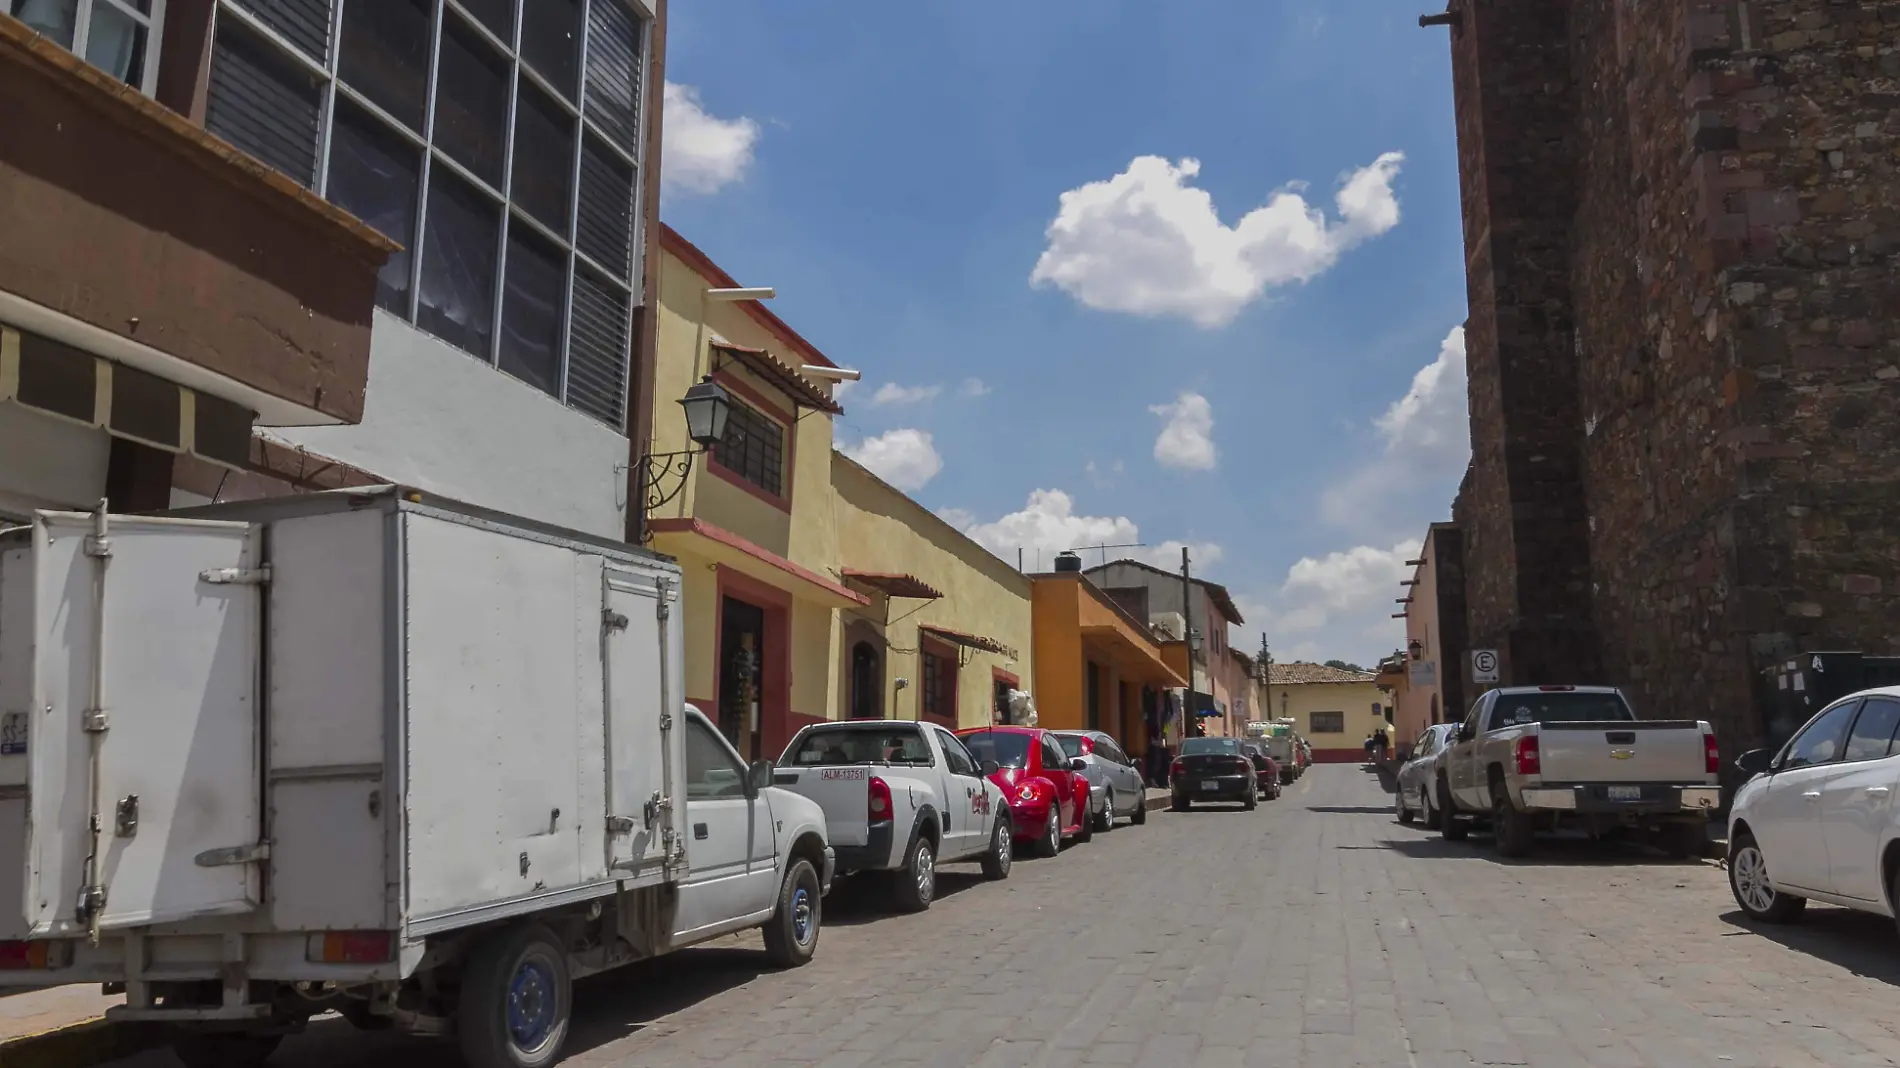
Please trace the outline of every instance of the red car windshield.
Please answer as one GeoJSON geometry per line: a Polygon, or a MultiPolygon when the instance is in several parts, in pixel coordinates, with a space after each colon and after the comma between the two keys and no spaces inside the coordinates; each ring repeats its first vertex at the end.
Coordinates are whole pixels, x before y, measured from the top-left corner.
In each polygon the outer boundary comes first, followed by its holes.
{"type": "Polygon", "coordinates": [[[1031,743],[1031,735],[1012,732],[984,732],[962,735],[961,739],[977,761],[994,760],[1001,767],[1022,769],[1028,766],[1031,743]]]}

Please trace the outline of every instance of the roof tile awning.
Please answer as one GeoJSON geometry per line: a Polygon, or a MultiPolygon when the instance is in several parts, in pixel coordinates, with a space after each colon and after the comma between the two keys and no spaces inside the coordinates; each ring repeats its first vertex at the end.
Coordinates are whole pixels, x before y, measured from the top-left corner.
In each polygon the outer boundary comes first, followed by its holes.
{"type": "Polygon", "coordinates": [[[943,593],[915,576],[907,574],[870,572],[847,568],[840,572],[845,580],[879,590],[889,597],[931,600],[943,598],[943,593]]]}
{"type": "Polygon", "coordinates": [[[837,415],[844,413],[842,407],[819,386],[799,372],[797,368],[782,361],[767,350],[736,345],[722,341],[714,341],[712,346],[717,352],[725,354],[786,394],[799,406],[837,415]]]}
{"type": "Polygon", "coordinates": [[[837,608],[862,608],[871,605],[868,598],[820,574],[755,544],[739,535],[698,519],[654,519],[649,524],[654,549],[672,555],[690,554],[734,570],[806,601],[837,608]]]}
{"type": "Polygon", "coordinates": [[[919,627],[920,632],[949,643],[976,650],[1005,656],[1011,659],[1016,659],[1016,651],[994,639],[935,626],[924,625],[919,627]]]}

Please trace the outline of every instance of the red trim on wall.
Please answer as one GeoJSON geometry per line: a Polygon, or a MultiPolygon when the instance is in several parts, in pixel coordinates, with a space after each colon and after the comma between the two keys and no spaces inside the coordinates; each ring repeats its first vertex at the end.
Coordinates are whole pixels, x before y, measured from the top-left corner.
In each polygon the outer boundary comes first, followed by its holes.
{"type": "Polygon", "coordinates": [[[713,450],[707,450],[704,455],[707,470],[729,483],[782,511],[790,513],[795,471],[797,421],[795,415],[788,415],[747,383],[724,369],[713,373],[712,378],[742,399],[751,407],[780,425],[782,432],[781,463],[781,487],[784,491],[782,495],[773,494],[718,461],[713,450]]]}
{"type": "MultiPolygon", "coordinates": [[[[739,283],[713,261],[709,256],[667,224],[661,223],[659,227],[661,247],[677,256],[716,288],[741,288],[739,283]]],[[[771,311],[757,301],[743,301],[739,306],[752,318],[781,341],[798,350],[812,363],[836,367],[833,362],[771,311]]]]}
{"type": "Polygon", "coordinates": [[[714,708],[719,707],[723,677],[723,603],[728,597],[763,610],[764,617],[758,746],[757,754],[743,753],[748,759],[775,758],[789,739],[790,694],[792,682],[789,652],[789,637],[792,595],[721,564],[716,571],[716,614],[714,622],[714,708]]]}
{"type": "Polygon", "coordinates": [[[763,548],[736,534],[697,518],[666,518],[649,521],[649,529],[655,533],[689,533],[726,545],[801,580],[822,588],[827,592],[864,607],[871,605],[870,598],[777,554],[763,548]]]}

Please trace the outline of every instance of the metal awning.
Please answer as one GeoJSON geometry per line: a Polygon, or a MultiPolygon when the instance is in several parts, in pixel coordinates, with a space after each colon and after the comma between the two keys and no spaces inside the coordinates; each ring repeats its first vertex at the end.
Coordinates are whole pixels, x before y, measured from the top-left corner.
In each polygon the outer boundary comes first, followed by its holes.
{"type": "Polygon", "coordinates": [[[878,590],[889,597],[928,600],[940,599],[944,596],[942,592],[910,574],[870,572],[846,568],[840,573],[847,582],[853,582],[878,590]]]}
{"type": "Polygon", "coordinates": [[[1016,651],[994,639],[935,626],[919,626],[920,632],[949,643],[976,650],[1005,656],[1011,659],[1016,659],[1016,651]]]}
{"type": "Polygon", "coordinates": [[[802,375],[797,368],[782,361],[767,350],[736,345],[716,339],[711,345],[714,350],[731,358],[790,397],[797,406],[818,410],[833,415],[840,415],[844,410],[823,389],[802,375]]]}
{"type": "Polygon", "coordinates": [[[139,369],[103,358],[52,338],[0,325],[0,403],[9,402],[171,453],[193,455],[220,466],[240,471],[248,470],[254,413],[232,402],[139,369]]]}

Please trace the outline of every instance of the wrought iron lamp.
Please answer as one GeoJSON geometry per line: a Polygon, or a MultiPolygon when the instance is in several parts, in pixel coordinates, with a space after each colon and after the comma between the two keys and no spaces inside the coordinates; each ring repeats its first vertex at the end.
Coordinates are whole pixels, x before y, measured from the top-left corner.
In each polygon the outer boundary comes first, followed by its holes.
{"type": "Polygon", "coordinates": [[[648,512],[662,507],[674,499],[682,491],[694,457],[709,450],[723,441],[731,409],[731,395],[708,375],[687,390],[679,402],[684,411],[688,437],[695,447],[668,453],[649,453],[643,458],[645,502],[648,512]]]}

